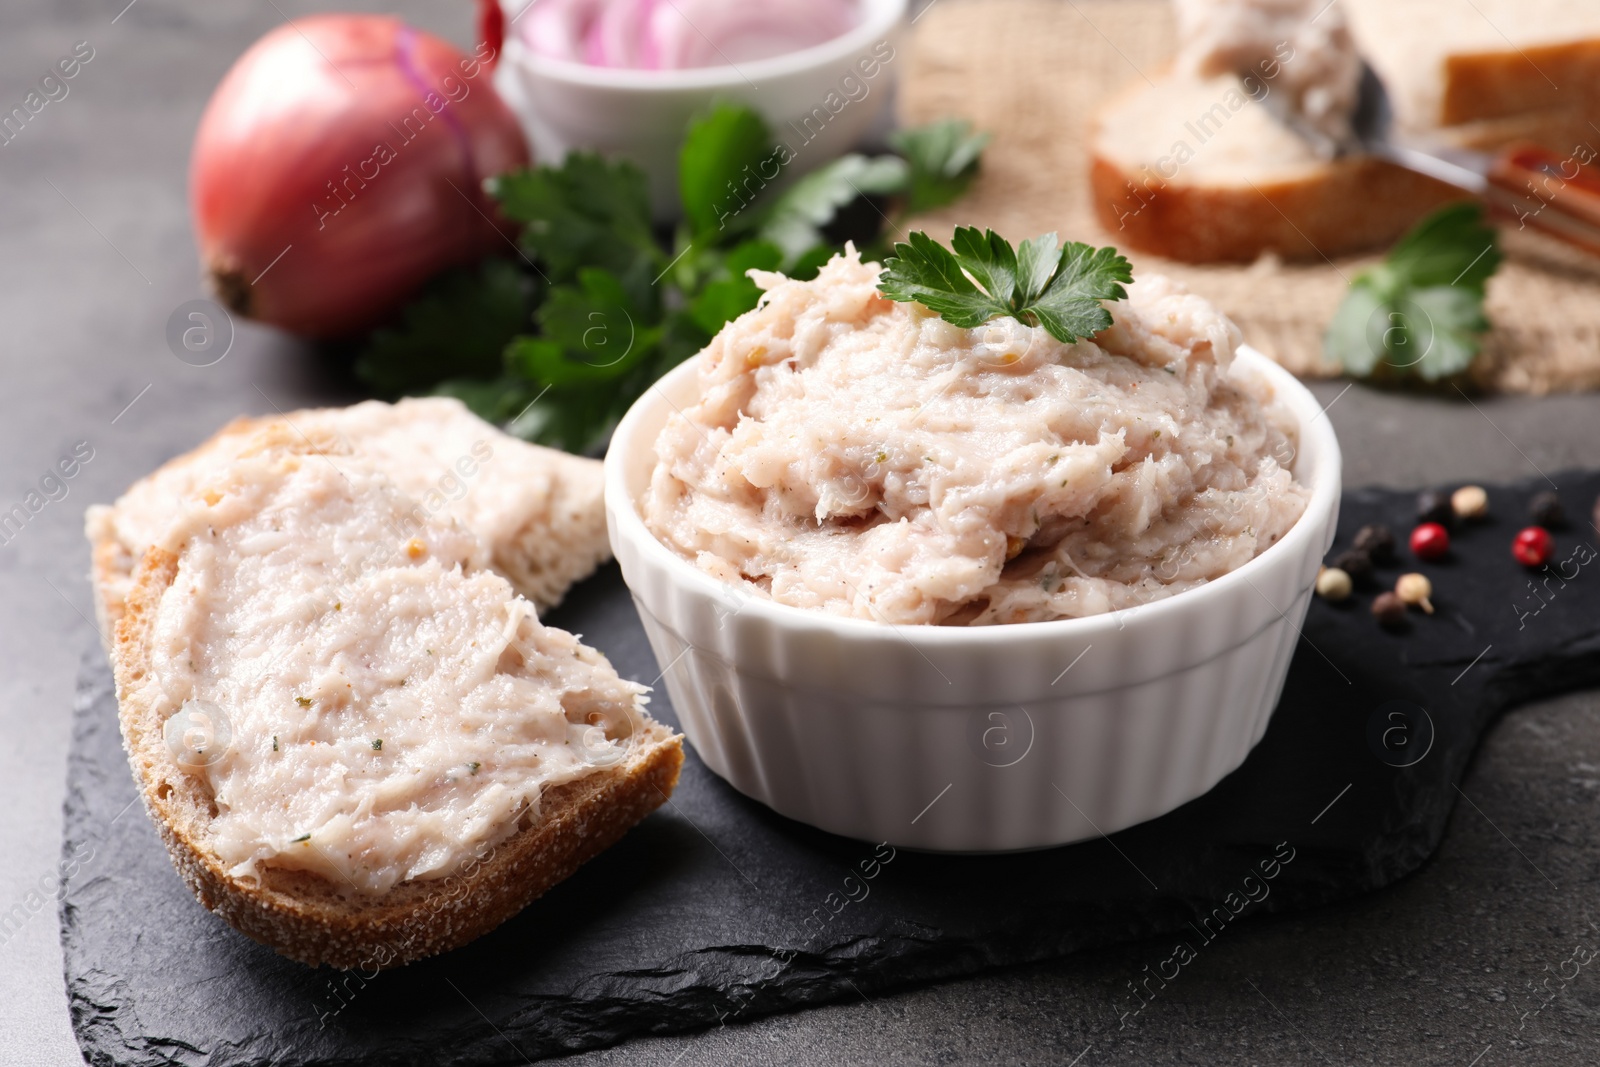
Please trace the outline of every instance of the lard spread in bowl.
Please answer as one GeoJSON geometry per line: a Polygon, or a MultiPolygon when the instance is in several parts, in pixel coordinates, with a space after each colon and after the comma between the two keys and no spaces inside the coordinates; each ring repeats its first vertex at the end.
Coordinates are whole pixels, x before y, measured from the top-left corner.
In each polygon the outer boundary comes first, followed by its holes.
{"type": "Polygon", "coordinates": [[[786,816],[846,837],[930,850],[997,851],[1054,846],[1111,832],[1163,814],[1205,792],[1238,766],[1262,736],[1275,708],[1339,509],[1339,444],[1315,396],[1268,358],[1240,343],[1235,327],[1204,300],[1156,277],[1140,278],[1110,310],[1112,326],[1072,345],[1006,317],[969,330],[877,293],[878,267],[847,253],[806,283],[765,274],[763,304],[727,326],[705,351],[648,389],[618,425],[605,462],[607,532],[684,731],[708,766],[737,789],[786,816]]]}
{"type": "Polygon", "coordinates": [[[1086,616],[1166,598],[1231,572],[1282,538],[1303,513],[1309,494],[1289,471],[1297,440],[1297,422],[1262,375],[1233,366],[1239,332],[1220,310],[1160,276],[1141,277],[1111,309],[1114,326],[1070,345],[1008,317],[972,329],[958,328],[917,304],[891,302],[876,290],[880,268],[850,251],[831,260],[811,282],[752,272],[766,292],[759,307],[727,325],[699,357],[700,399],[669,418],[655,445],[657,463],[641,511],[651,534],[706,573],[786,605],[894,624],[1014,624],[1086,616]]]}

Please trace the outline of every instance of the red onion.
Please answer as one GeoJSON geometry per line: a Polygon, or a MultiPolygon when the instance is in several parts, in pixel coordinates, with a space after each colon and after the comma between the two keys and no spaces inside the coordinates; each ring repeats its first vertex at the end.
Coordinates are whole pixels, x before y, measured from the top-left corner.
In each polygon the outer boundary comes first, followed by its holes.
{"type": "Polygon", "coordinates": [[[505,247],[494,204],[481,188],[483,179],[530,162],[520,126],[491,85],[490,72],[499,49],[498,5],[490,0],[483,9],[487,40],[470,58],[450,44],[391,18],[365,15],[328,15],[297,20],[262,37],[235,63],[214,93],[198,128],[191,164],[192,201],[201,255],[218,297],[237,312],[313,338],[351,335],[381,321],[434,274],[505,247]]]}
{"type": "Polygon", "coordinates": [[[839,37],[861,21],[860,0],[557,0],[533,0],[519,27],[523,39],[535,53],[595,66],[647,69],[682,69],[737,64],[789,53],[839,37]]]}

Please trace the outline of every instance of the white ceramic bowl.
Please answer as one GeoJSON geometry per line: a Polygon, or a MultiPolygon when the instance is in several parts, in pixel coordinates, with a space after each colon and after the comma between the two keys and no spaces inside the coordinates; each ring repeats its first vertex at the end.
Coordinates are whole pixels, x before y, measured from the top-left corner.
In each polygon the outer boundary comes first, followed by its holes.
{"type": "Polygon", "coordinates": [[[1106,834],[1163,814],[1204,793],[1240,764],[1262,735],[1280,694],[1321,559],[1333,541],[1338,511],[1341,461],[1337,440],[1315,397],[1287,372],[1256,351],[1242,348],[1237,361],[1266,375],[1300,422],[1300,442],[1293,473],[1312,490],[1307,510],[1286,536],[1243,567],[1196,589],[1139,607],[1088,618],[984,627],[896,627],[780,605],[715,580],[655,540],[636,506],[654,468],[654,441],[670,413],[695,401],[698,359],[677,367],[630,409],[612,439],[605,472],[610,538],[686,734],[708,766],[739,790],[791,818],[849,837],[929,850],[998,851],[1054,846],[1106,834]]]}
{"type": "Polygon", "coordinates": [[[650,178],[652,205],[659,219],[676,213],[677,154],[688,119],[717,100],[744,103],[761,113],[795,158],[783,169],[787,180],[829,161],[859,143],[869,132],[886,127],[897,74],[906,59],[901,40],[908,0],[862,0],[863,23],[833,41],[770,59],[711,68],[653,71],[602,68],[535,55],[521,42],[515,18],[526,6],[525,0],[502,0],[508,22],[503,54],[495,73],[495,86],[521,118],[538,162],[557,162],[573,149],[585,149],[636,162],[650,178]]]}

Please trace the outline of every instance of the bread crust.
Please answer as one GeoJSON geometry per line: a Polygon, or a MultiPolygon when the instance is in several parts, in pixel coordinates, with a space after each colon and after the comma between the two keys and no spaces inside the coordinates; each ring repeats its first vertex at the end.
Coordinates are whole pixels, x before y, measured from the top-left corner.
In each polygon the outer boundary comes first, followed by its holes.
{"type": "Polygon", "coordinates": [[[1091,191],[1098,220],[1118,245],[1184,262],[1250,262],[1269,252],[1288,260],[1316,260],[1368,250],[1391,243],[1428,210],[1467,194],[1424,176],[1372,158],[1341,160],[1289,179],[1265,179],[1252,185],[1209,185],[1148,181],[1098,152],[1091,160],[1091,191]]]}
{"type": "Polygon", "coordinates": [[[1473,150],[1493,152],[1512,144],[1530,143],[1565,157],[1570,156],[1578,161],[1593,157],[1597,136],[1586,113],[1578,109],[1562,108],[1523,113],[1499,118],[1472,121],[1434,131],[1433,136],[1445,145],[1473,150]]]}
{"type": "Polygon", "coordinates": [[[215,810],[207,782],[178,765],[165,745],[158,711],[134,695],[150,669],[149,640],[159,602],[180,574],[179,555],[153,547],[139,564],[117,629],[113,654],[124,743],[141,797],[181,878],[203,905],[246,935],[301,963],[377,971],[456,948],[495,928],[610,845],[671,796],[682,765],[681,737],[643,715],[622,761],[547,790],[541,798],[539,818],[442,879],[403,882],[379,897],[344,891],[312,872],[263,867],[261,881],[247,883],[229,875],[204,842],[215,810]]]}
{"type": "Polygon", "coordinates": [[[1573,107],[1587,111],[1600,101],[1600,41],[1593,38],[1540,46],[1451,55],[1445,58],[1439,123],[1444,126],[1507,117],[1540,110],[1573,107]]]}

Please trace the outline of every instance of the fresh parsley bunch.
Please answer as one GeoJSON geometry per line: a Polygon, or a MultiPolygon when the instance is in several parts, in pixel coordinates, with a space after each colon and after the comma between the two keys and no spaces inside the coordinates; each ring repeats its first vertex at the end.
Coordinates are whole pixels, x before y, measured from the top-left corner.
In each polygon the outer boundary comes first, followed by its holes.
{"type": "Polygon", "coordinates": [[[1484,312],[1485,285],[1502,260],[1494,229],[1486,224],[1480,205],[1462,201],[1437,210],[1407,233],[1380,264],[1357,275],[1326,332],[1325,353],[1353,376],[1392,380],[1413,376],[1432,382],[1464,372],[1480,351],[1482,338],[1490,326],[1484,312]]]}
{"type": "Polygon", "coordinates": [[[761,292],[744,274],[754,267],[808,279],[839,248],[830,234],[845,210],[865,197],[888,198],[902,212],[936,208],[962,195],[976,171],[987,137],[957,119],[899,132],[891,140],[899,155],[845,155],[780,188],[778,175],[795,153],[774,140],[762,117],[747,108],[722,105],[691,122],[679,153],[679,182],[683,221],[668,235],[652,225],[646,177],[636,166],[576,152],[558,166],[543,166],[500,176],[488,184],[506,216],[521,225],[517,259],[495,259],[445,276],[405,309],[397,323],[372,335],[356,363],[357,374],[382,396],[435,392],[459,397],[479,414],[523,438],[582,453],[600,447],[626,408],[661,375],[702,348],[723,324],[754,307],[761,292]]]}
{"type": "Polygon", "coordinates": [[[1069,343],[1095,334],[1113,324],[1111,315],[1101,302],[1126,298],[1122,283],[1132,283],[1131,264],[1112,247],[1095,248],[1076,241],[1062,247],[1055,232],[1024,241],[1016,248],[994,232],[959,226],[954,232],[950,250],[920,231],[909,234],[908,243],[896,244],[880,278],[879,290],[892,300],[919,302],[958,327],[973,328],[999,316],[1011,316],[1026,324],[1042,328],[1059,341],[1069,343]]]}

